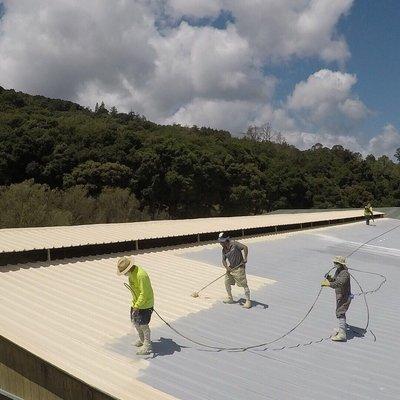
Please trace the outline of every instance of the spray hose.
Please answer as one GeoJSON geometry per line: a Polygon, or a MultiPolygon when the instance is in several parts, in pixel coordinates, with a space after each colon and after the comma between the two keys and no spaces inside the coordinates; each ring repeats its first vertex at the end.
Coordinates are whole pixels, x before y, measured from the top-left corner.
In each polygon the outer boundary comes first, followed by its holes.
{"type": "MultiPolygon", "coordinates": [[[[285,333],[275,339],[262,343],[249,346],[237,347],[229,347],[213,346],[193,339],[183,334],[175,328],[167,321],[154,309],[154,311],[161,321],[167,325],[176,334],[192,343],[214,352],[229,351],[238,352],[257,349],[254,351],[264,351],[268,350],[279,351],[286,349],[297,348],[303,346],[307,346],[325,341],[331,338],[331,336],[319,339],[310,341],[306,343],[300,343],[290,346],[284,346],[277,348],[269,348],[268,346],[281,340],[292,333],[294,331],[306,320],[316,305],[322,292],[322,288],[321,286],[312,304],[308,310],[298,323],[285,333]]],[[[350,275],[358,285],[360,292],[353,295],[356,296],[363,296],[366,308],[366,312],[367,316],[366,323],[364,330],[366,332],[369,326],[370,319],[370,315],[368,303],[366,297],[367,294],[371,294],[377,292],[387,282],[387,278],[382,274],[350,268],[347,269],[350,270],[367,274],[379,276],[383,279],[376,288],[365,292],[358,280],[350,272],[350,275]]],[[[360,245],[348,255],[346,258],[350,257],[364,246],[374,240],[400,227],[400,224],[390,229],[360,245]]],[[[219,277],[204,287],[204,288],[208,286],[224,276],[225,274],[219,277]]],[[[124,284],[131,292],[134,295],[132,288],[128,284],[124,283],[124,284]]],[[[335,267],[333,267],[324,275],[328,275],[335,267]]],[[[376,342],[376,338],[372,331],[370,331],[374,338],[376,342]]],[[[202,288],[199,292],[204,289],[202,288]]]]}

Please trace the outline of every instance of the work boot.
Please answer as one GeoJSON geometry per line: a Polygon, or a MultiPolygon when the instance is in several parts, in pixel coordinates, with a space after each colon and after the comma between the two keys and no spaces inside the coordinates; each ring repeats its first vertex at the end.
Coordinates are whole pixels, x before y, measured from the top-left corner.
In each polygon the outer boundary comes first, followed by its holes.
{"type": "Polygon", "coordinates": [[[152,350],[152,347],[151,342],[146,342],[146,340],[136,353],[138,355],[147,355],[151,354],[152,350]]]}
{"type": "Polygon", "coordinates": [[[250,299],[247,299],[243,305],[243,309],[244,308],[248,309],[252,307],[252,304],[250,299]]]}
{"type": "Polygon", "coordinates": [[[150,329],[148,325],[142,325],[141,327],[142,333],[143,331],[144,339],[143,344],[137,352],[136,354],[139,355],[149,355],[152,351],[152,346],[150,336],[150,329]]]}
{"type": "Polygon", "coordinates": [[[139,338],[134,344],[135,347],[140,347],[144,344],[143,343],[139,338]]]}
{"type": "Polygon", "coordinates": [[[227,297],[223,300],[223,303],[228,304],[233,304],[234,302],[233,298],[229,296],[227,297]]]}
{"type": "Polygon", "coordinates": [[[347,337],[345,329],[339,328],[338,332],[335,336],[331,337],[331,340],[334,341],[345,342],[347,341],[347,337]]]}

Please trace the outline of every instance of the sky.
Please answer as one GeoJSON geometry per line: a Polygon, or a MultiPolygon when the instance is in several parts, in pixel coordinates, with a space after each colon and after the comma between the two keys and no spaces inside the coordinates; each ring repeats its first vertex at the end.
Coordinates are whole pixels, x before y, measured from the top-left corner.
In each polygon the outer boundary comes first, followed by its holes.
{"type": "Polygon", "coordinates": [[[400,143],[400,118],[399,113],[400,81],[398,77],[400,70],[400,5],[398,0],[184,0],[17,0],[0,0],[0,85],[29,93],[71,100],[92,108],[98,102],[104,101],[109,108],[115,106],[121,111],[135,111],[158,123],[206,126],[228,130],[235,135],[241,135],[249,126],[269,123],[290,142],[303,150],[319,142],[329,147],[339,144],[363,154],[386,155],[392,158],[400,143]]]}

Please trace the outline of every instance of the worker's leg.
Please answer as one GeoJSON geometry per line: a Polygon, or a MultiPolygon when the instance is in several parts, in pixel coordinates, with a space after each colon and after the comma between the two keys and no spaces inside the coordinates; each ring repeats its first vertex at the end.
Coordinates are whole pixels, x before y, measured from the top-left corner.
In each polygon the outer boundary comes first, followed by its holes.
{"type": "Polygon", "coordinates": [[[141,330],[143,337],[143,344],[140,348],[136,354],[141,355],[147,355],[151,353],[152,352],[151,333],[149,326],[150,321],[152,312],[154,310],[152,308],[148,309],[140,310],[140,322],[139,329],[141,330]]]}
{"type": "Polygon", "coordinates": [[[137,331],[138,335],[138,339],[135,343],[135,346],[138,347],[142,346],[144,341],[144,336],[143,332],[140,327],[141,326],[136,324],[134,325],[137,331]]]}
{"type": "Polygon", "coordinates": [[[138,339],[135,343],[134,345],[137,347],[138,347],[142,346],[144,338],[143,333],[140,328],[137,312],[134,312],[132,306],[130,312],[131,321],[133,324],[138,334],[138,339]]]}
{"type": "Polygon", "coordinates": [[[251,308],[252,304],[251,305],[250,295],[250,291],[248,286],[245,286],[244,288],[245,298],[246,296],[246,301],[243,306],[245,308],[251,308]]]}
{"type": "Polygon", "coordinates": [[[149,326],[150,325],[140,325],[140,328],[144,337],[144,338],[143,344],[136,354],[141,355],[147,355],[151,353],[152,351],[151,336],[151,332],[149,326]]]}
{"type": "Polygon", "coordinates": [[[227,294],[226,300],[225,298],[223,301],[225,303],[230,304],[234,303],[232,295],[232,290],[231,286],[235,284],[235,282],[232,276],[227,272],[227,273],[225,276],[225,286],[227,294]]]}
{"type": "Polygon", "coordinates": [[[334,341],[345,341],[347,340],[346,325],[346,318],[344,317],[340,317],[342,318],[338,318],[338,331],[336,335],[331,338],[333,342],[334,341]]]}
{"type": "Polygon", "coordinates": [[[250,295],[250,291],[248,286],[246,274],[245,269],[244,267],[240,267],[232,271],[232,275],[234,278],[236,283],[239,287],[243,287],[246,300],[244,304],[243,305],[244,308],[251,308],[252,304],[251,305],[250,295]]]}
{"type": "Polygon", "coordinates": [[[337,301],[336,316],[338,320],[338,333],[334,336],[332,338],[333,341],[346,341],[347,339],[347,334],[346,313],[347,311],[351,302],[351,297],[349,297],[346,301],[340,300],[337,301]]]}

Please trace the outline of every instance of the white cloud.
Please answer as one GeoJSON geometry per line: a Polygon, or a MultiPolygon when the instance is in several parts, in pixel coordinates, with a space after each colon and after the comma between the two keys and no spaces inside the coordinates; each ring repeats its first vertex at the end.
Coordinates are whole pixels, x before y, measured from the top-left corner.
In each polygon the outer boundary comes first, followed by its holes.
{"type": "Polygon", "coordinates": [[[167,120],[168,123],[178,123],[189,126],[195,125],[202,126],[210,126],[214,128],[229,130],[238,133],[244,132],[248,125],[248,121],[254,119],[257,112],[257,108],[253,102],[245,101],[211,100],[196,98],[190,103],[181,107],[174,115],[167,120]]]}
{"type": "Polygon", "coordinates": [[[5,1],[6,11],[1,23],[2,34],[0,38],[0,76],[3,84],[18,89],[50,96],[75,99],[83,86],[90,84],[99,84],[104,90],[119,91],[120,96],[129,95],[122,84],[122,76],[135,86],[139,86],[150,78],[154,69],[155,51],[149,44],[149,39],[155,35],[154,17],[140,1],[136,1],[134,8],[126,2],[117,2],[89,0],[83,2],[78,0],[63,0],[52,2],[41,0],[36,1],[34,8],[29,0],[5,1]]]}
{"type": "Polygon", "coordinates": [[[159,118],[167,118],[176,112],[181,107],[189,104],[195,99],[201,98],[205,100],[244,101],[265,102],[270,99],[274,91],[275,79],[264,76],[260,70],[252,63],[252,53],[246,40],[237,35],[236,28],[232,26],[225,30],[220,30],[210,27],[193,27],[183,23],[168,36],[154,38],[152,44],[157,53],[156,67],[153,79],[149,81],[146,90],[149,97],[148,101],[152,109],[158,110],[159,118]]]}
{"type": "MultiPolygon", "coordinates": [[[[129,1],[87,0],[60,0],[56,1],[36,0],[34,8],[30,0],[5,0],[6,12],[0,23],[0,81],[2,85],[24,91],[73,100],[92,107],[102,99],[109,106],[115,105],[122,111],[133,109],[160,123],[175,122],[190,125],[207,125],[240,133],[249,125],[270,122],[274,128],[286,132],[315,132],[304,134],[288,134],[303,147],[320,137],[327,143],[347,143],[355,148],[358,142],[351,134],[370,112],[353,91],[357,80],[355,75],[323,69],[298,83],[286,102],[277,106],[273,98],[276,78],[266,75],[265,70],[271,63],[311,57],[317,57],[327,62],[343,62],[350,56],[345,40],[337,34],[336,27],[340,18],[350,11],[353,0],[136,0],[129,1]],[[193,26],[179,19],[187,15],[192,22],[205,17],[216,18],[222,10],[232,15],[232,21],[224,28],[218,29],[211,26],[193,26]]],[[[381,140],[387,143],[396,136],[383,130],[381,140]]]]}
{"type": "Polygon", "coordinates": [[[181,108],[199,98],[212,101],[220,100],[237,102],[250,101],[265,103],[270,99],[274,91],[275,79],[264,75],[247,40],[239,35],[234,25],[221,30],[210,27],[193,27],[184,22],[162,34],[156,30],[154,7],[144,0],[114,2],[90,0],[83,2],[76,0],[61,0],[56,2],[38,1],[37,7],[32,8],[28,0],[6,1],[6,12],[2,26],[3,33],[0,39],[0,77],[3,85],[25,91],[74,100],[93,107],[98,100],[126,111],[132,108],[159,122],[164,122],[181,108]],[[26,35],[27,25],[31,34],[26,35]]]}
{"type": "Polygon", "coordinates": [[[274,130],[286,132],[295,128],[295,121],[282,109],[275,109],[270,105],[261,105],[256,102],[248,100],[228,101],[230,100],[209,100],[197,98],[193,102],[180,108],[175,114],[166,121],[168,123],[180,123],[187,126],[195,125],[199,126],[203,125],[228,130],[237,134],[245,132],[249,125],[253,125],[260,126],[268,122],[273,126],[274,130]]]}
{"type": "Polygon", "coordinates": [[[341,145],[345,148],[361,153],[364,157],[370,154],[372,154],[377,157],[384,155],[386,155],[393,160],[397,149],[400,148],[400,133],[393,124],[388,124],[383,127],[381,132],[367,141],[353,135],[334,135],[327,133],[316,133],[296,131],[289,131],[284,133],[284,136],[288,143],[293,145],[301,149],[308,149],[318,143],[322,144],[325,147],[331,148],[335,145],[341,145]]]}
{"type": "Polygon", "coordinates": [[[269,62],[273,60],[288,59],[295,57],[302,58],[316,56],[328,62],[336,61],[341,62],[345,61],[350,55],[347,45],[343,37],[337,35],[335,30],[338,20],[349,12],[354,0],[245,0],[167,0],[167,11],[176,18],[184,16],[201,17],[216,17],[223,10],[231,13],[240,35],[248,40],[258,57],[269,62]]]}
{"type": "Polygon", "coordinates": [[[182,16],[189,16],[193,17],[198,18],[210,17],[218,15],[222,7],[222,0],[182,0],[169,0],[167,3],[167,11],[172,15],[177,17],[182,16]]]}
{"type": "Polygon", "coordinates": [[[368,153],[372,154],[376,156],[386,155],[393,159],[394,154],[395,154],[397,149],[400,148],[400,134],[398,130],[391,124],[387,124],[383,129],[381,133],[371,139],[368,144],[368,153]]]}
{"type": "Polygon", "coordinates": [[[309,76],[308,79],[297,84],[293,92],[288,98],[286,106],[290,112],[297,114],[299,120],[303,121],[302,127],[320,130],[328,130],[334,133],[340,133],[344,131],[350,131],[359,126],[359,123],[368,115],[369,111],[365,105],[352,93],[352,88],[357,81],[356,76],[348,73],[323,69],[309,76]]]}
{"type": "Polygon", "coordinates": [[[345,115],[349,118],[356,121],[364,119],[370,112],[368,109],[360,100],[356,99],[352,99],[348,98],[343,102],[339,104],[339,110],[345,115]]]}
{"type": "Polygon", "coordinates": [[[318,107],[322,103],[337,103],[343,101],[347,98],[352,87],[356,82],[356,76],[347,73],[337,72],[324,69],[317,72],[308,77],[307,81],[303,81],[297,84],[293,92],[288,101],[289,108],[297,110],[304,109],[313,109],[318,107]]]}
{"type": "Polygon", "coordinates": [[[294,119],[288,114],[287,110],[280,108],[275,108],[271,105],[266,105],[257,110],[257,115],[254,120],[250,121],[250,125],[260,126],[266,123],[270,123],[274,130],[278,131],[287,132],[296,129],[296,123],[294,119]]]}
{"type": "Polygon", "coordinates": [[[337,35],[335,29],[337,23],[341,17],[349,12],[354,0],[233,0],[166,0],[166,11],[175,18],[189,16],[197,18],[216,17],[223,10],[231,14],[240,35],[247,39],[259,58],[267,61],[285,59],[296,57],[302,58],[316,56],[328,62],[336,61],[342,62],[348,58],[350,54],[344,38],[337,35]]]}
{"type": "Polygon", "coordinates": [[[328,62],[335,61],[343,61],[349,57],[349,52],[344,38],[336,35],[335,27],[340,17],[348,13],[354,0],[245,0],[204,0],[200,1],[190,0],[167,0],[169,12],[176,17],[182,16],[205,17],[217,16],[222,9],[231,13],[240,34],[249,40],[261,58],[286,59],[293,57],[302,57],[317,56],[328,62]]]}
{"type": "Polygon", "coordinates": [[[311,148],[315,144],[319,143],[326,147],[330,148],[335,145],[340,145],[353,151],[358,152],[365,154],[364,147],[359,143],[358,139],[354,136],[338,135],[334,135],[326,133],[319,133],[301,132],[293,131],[284,133],[284,136],[288,143],[293,145],[301,149],[307,149],[311,148]]]}

